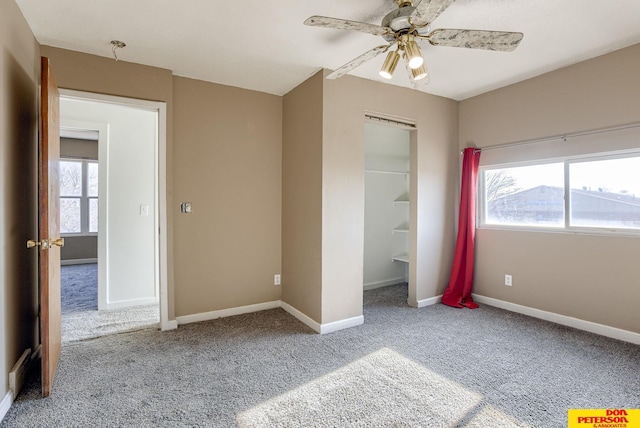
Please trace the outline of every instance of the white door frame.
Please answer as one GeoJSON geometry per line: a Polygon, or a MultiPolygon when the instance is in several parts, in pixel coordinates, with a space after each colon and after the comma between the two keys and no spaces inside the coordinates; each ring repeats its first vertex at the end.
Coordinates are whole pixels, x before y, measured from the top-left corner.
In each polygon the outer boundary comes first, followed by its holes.
{"type": "Polygon", "coordinates": [[[166,158],[166,133],[166,102],[142,100],[66,89],[60,89],[60,97],[113,104],[155,111],[158,113],[158,135],[156,151],[157,155],[156,176],[156,190],[158,232],[155,243],[156,259],[156,274],[158,279],[159,295],[160,330],[168,330],[177,328],[177,321],[168,319],[168,264],[167,251],[168,245],[167,241],[168,233],[167,215],[166,158]]]}

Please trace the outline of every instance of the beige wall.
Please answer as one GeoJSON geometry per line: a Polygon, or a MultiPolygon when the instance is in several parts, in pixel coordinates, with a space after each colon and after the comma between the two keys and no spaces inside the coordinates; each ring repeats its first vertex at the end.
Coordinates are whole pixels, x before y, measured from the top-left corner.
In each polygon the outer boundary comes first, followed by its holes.
{"type": "Polygon", "coordinates": [[[365,109],[415,120],[419,128],[413,144],[416,200],[412,205],[415,220],[414,261],[410,301],[415,305],[444,291],[453,253],[457,163],[457,103],[451,100],[352,77],[326,82],[318,75],[283,98],[172,76],[169,71],[43,46],[43,54],[49,56],[60,87],[167,102],[172,134],[168,143],[169,226],[174,240],[169,241],[170,294],[169,300],[170,318],[279,299],[281,290],[273,285],[273,275],[283,270],[283,299],[318,322],[326,323],[362,315],[363,191],[363,120],[365,109]],[[176,207],[185,200],[194,203],[194,214],[179,215],[176,207]],[[297,146],[300,138],[306,138],[308,146],[297,146]],[[304,181],[289,178],[303,172],[304,181]],[[283,189],[291,198],[281,203],[283,189]],[[306,97],[319,101],[313,107],[306,97]],[[247,260],[252,262],[252,269],[246,269],[247,260]]]}
{"type": "Polygon", "coordinates": [[[417,131],[412,138],[411,157],[412,195],[411,208],[413,217],[410,272],[409,302],[413,305],[442,293],[447,283],[453,254],[455,206],[457,190],[458,136],[458,103],[452,100],[359,78],[348,76],[335,80],[325,80],[324,87],[323,155],[322,324],[362,315],[364,204],[364,113],[370,112],[407,119],[416,123],[417,131]]]}
{"type": "Polygon", "coordinates": [[[175,210],[173,210],[173,172],[172,168],[173,160],[173,79],[172,72],[168,70],[120,61],[88,54],[45,46],[41,46],[41,53],[50,59],[52,69],[59,87],[68,89],[147,100],[165,102],[167,107],[167,138],[166,142],[167,172],[167,195],[168,249],[167,253],[168,263],[168,299],[169,319],[174,319],[173,242],[173,218],[175,210]]]}
{"type": "Polygon", "coordinates": [[[273,275],[281,271],[281,178],[282,98],[261,93],[172,76],[172,71],[49,47],[42,47],[43,55],[50,57],[59,86],[63,88],[165,102],[167,107],[167,191],[169,238],[168,244],[169,272],[169,318],[280,299],[280,288],[273,285],[273,275]],[[194,214],[180,215],[177,208],[182,200],[194,203],[194,214]]]}
{"type": "Polygon", "coordinates": [[[98,247],[97,236],[67,236],[65,239],[65,244],[61,251],[61,260],[66,261],[66,260],[93,259],[97,259],[98,255],[98,247]]]}
{"type": "Polygon", "coordinates": [[[460,143],[462,148],[472,144],[481,147],[558,135],[631,123],[639,121],[640,89],[637,80],[640,64],[640,44],[602,56],[460,102],[460,143]]]}
{"type": "MultiPolygon", "coordinates": [[[[485,296],[635,332],[640,332],[640,312],[636,309],[640,298],[640,265],[635,261],[640,253],[640,239],[616,236],[580,235],[480,229],[477,236],[475,292],[485,296]],[[513,287],[504,286],[504,274],[513,274],[513,287]]],[[[461,102],[460,107],[460,148],[472,145],[482,147],[548,136],[640,122],[640,44],[461,102]]],[[[536,146],[528,146],[534,152],[536,146]]]]}
{"type": "Polygon", "coordinates": [[[281,174],[282,152],[282,97],[179,77],[174,77],[174,199],[176,207],[182,202],[192,202],[193,214],[175,214],[174,221],[175,307],[177,316],[187,315],[272,301],[280,299],[281,287],[273,285],[273,276],[281,271],[281,174]]]}
{"type": "Polygon", "coordinates": [[[60,153],[61,157],[81,159],[98,160],[98,140],[88,140],[72,138],[68,138],[60,137],[60,153]]]}
{"type": "Polygon", "coordinates": [[[409,302],[413,305],[442,293],[447,282],[453,253],[458,151],[458,121],[457,102],[443,98],[349,76],[336,80],[323,80],[324,70],[284,96],[283,191],[283,300],[323,325],[362,316],[364,221],[364,134],[365,112],[375,112],[387,116],[402,117],[417,124],[418,130],[412,138],[413,226],[416,238],[410,251],[412,255],[409,302]]]}
{"type": "Polygon", "coordinates": [[[0,207],[0,403],[8,392],[8,373],[26,348],[35,350],[39,342],[38,331],[38,314],[37,251],[24,248],[27,239],[37,239],[37,182],[38,88],[40,64],[39,46],[17,6],[13,0],[0,0],[0,207]]]}
{"type": "Polygon", "coordinates": [[[322,317],[322,161],[323,79],[322,73],[318,73],[284,96],[283,104],[282,209],[282,300],[305,314],[320,324],[322,317]]]}

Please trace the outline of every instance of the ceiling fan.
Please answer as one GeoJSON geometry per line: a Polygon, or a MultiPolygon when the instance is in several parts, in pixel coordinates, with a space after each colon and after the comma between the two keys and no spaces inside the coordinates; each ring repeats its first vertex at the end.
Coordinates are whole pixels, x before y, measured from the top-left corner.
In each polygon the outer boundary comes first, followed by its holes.
{"type": "Polygon", "coordinates": [[[373,48],[342,66],[327,76],[328,79],[336,79],[383,53],[389,51],[380,71],[380,75],[386,79],[391,79],[401,57],[405,57],[410,82],[414,87],[429,82],[429,76],[417,41],[426,41],[435,46],[457,47],[512,52],[524,37],[523,33],[496,31],[461,29],[439,29],[431,30],[431,23],[456,0],[422,0],[416,7],[411,0],[394,0],[398,8],[387,14],[379,25],[343,19],[320,16],[312,16],[304,21],[305,25],[363,32],[383,37],[389,43],[373,48]],[[397,50],[388,51],[395,45],[397,50]]]}

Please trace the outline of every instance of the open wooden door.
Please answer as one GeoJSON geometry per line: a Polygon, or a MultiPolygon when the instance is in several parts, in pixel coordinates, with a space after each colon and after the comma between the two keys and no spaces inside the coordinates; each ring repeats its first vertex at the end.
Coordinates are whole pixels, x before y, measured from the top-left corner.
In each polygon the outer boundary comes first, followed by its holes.
{"type": "Polygon", "coordinates": [[[60,238],[59,179],[59,160],[60,150],[59,127],[59,93],[47,58],[42,57],[41,62],[41,108],[40,131],[39,172],[39,226],[40,242],[36,243],[40,248],[39,280],[40,284],[40,330],[42,349],[42,393],[45,398],[50,395],[61,350],[61,304],[60,281],[60,248],[65,242],[60,238]]]}

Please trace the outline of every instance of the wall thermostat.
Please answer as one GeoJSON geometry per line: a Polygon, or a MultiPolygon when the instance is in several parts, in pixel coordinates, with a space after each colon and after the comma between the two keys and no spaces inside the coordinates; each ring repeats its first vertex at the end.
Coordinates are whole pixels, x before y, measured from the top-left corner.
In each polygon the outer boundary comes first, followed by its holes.
{"type": "Polygon", "coordinates": [[[190,202],[184,202],[180,204],[180,212],[183,213],[192,213],[192,203],[190,202]]]}

